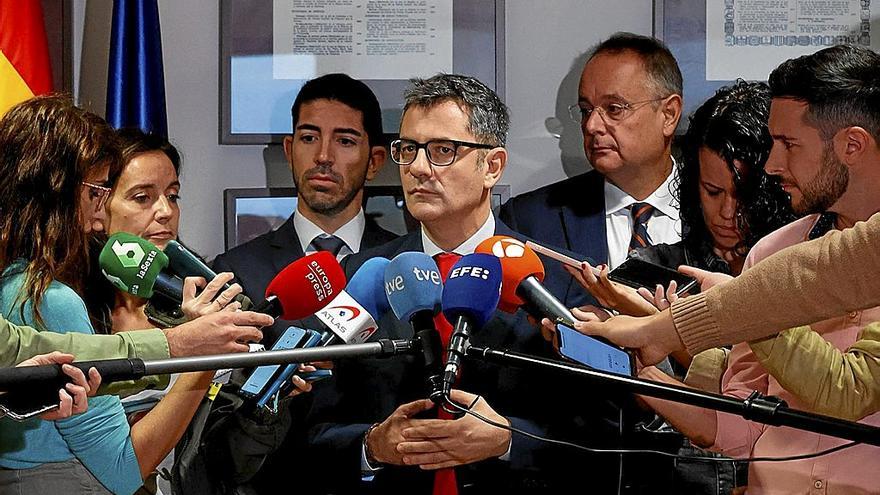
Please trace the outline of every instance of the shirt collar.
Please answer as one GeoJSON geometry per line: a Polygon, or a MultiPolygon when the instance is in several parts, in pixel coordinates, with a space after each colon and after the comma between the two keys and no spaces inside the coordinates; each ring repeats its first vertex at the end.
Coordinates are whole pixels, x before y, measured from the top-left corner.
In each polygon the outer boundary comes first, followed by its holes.
{"type": "MultiPolygon", "coordinates": [[[[450,252],[461,255],[472,254],[480,243],[489,238],[495,235],[496,222],[493,214],[490,213],[487,219],[481,227],[469,238],[450,252]]],[[[423,248],[424,253],[432,257],[445,251],[432,241],[426,233],[424,228],[420,229],[423,248]]]]}
{"type": "MultiPolygon", "coordinates": [[[[679,220],[679,209],[672,193],[672,186],[678,175],[678,165],[674,157],[671,156],[673,162],[671,171],[663,183],[644,200],[642,201],[651,205],[662,214],[674,220],[679,220]]],[[[638,201],[615,185],[606,180],[604,184],[605,206],[606,216],[627,208],[638,201]]]]}
{"type": "Polygon", "coordinates": [[[359,252],[362,239],[366,223],[363,209],[360,209],[354,217],[334,232],[325,232],[302,214],[295,213],[293,220],[295,229],[303,252],[305,252],[313,239],[318,236],[324,234],[331,234],[343,240],[352,252],[359,252]]]}

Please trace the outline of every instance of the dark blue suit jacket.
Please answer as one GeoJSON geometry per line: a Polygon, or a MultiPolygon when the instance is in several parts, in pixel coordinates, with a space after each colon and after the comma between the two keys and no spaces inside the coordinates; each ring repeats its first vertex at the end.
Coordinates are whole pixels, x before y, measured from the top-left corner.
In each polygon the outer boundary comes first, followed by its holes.
{"type": "MultiPolygon", "coordinates": [[[[242,285],[244,293],[256,304],[265,298],[265,289],[275,276],[290,263],[304,256],[296,230],[292,215],[281,227],[258,237],[217,256],[212,265],[216,272],[230,271],[235,274],[235,281],[242,285]]],[[[393,233],[383,229],[368,218],[361,243],[361,250],[382,245],[398,237],[393,233]]],[[[299,323],[279,319],[270,327],[264,329],[264,342],[273,343],[288,326],[299,323]]],[[[322,328],[312,325],[307,328],[322,328]]]]}
{"type": "MultiPolygon", "coordinates": [[[[580,255],[580,259],[586,260],[595,265],[609,262],[606,235],[604,192],[604,177],[595,170],[511,198],[499,209],[498,216],[512,229],[549,247],[558,246],[580,255]]],[[[573,280],[566,292],[566,298],[578,304],[593,302],[592,298],[573,280]]],[[[560,264],[554,261],[544,261],[548,279],[564,276],[570,279],[560,264]]]]}
{"type": "MultiPolygon", "coordinates": [[[[427,397],[428,390],[420,357],[399,356],[391,359],[363,359],[337,362],[333,381],[322,385],[315,393],[315,405],[310,422],[314,424],[309,433],[309,457],[311,466],[332,466],[332,470],[318,476],[327,483],[323,490],[334,493],[391,493],[430,494],[433,475],[414,468],[388,466],[379,471],[372,482],[360,482],[360,465],[363,434],[371,424],[383,421],[401,404],[427,397]]],[[[588,424],[593,443],[608,444],[604,441],[616,435],[617,408],[607,400],[595,399],[582,382],[577,385],[553,375],[467,359],[458,388],[484,396],[492,408],[509,419],[513,426],[542,436],[570,439],[575,424],[588,424]]],[[[609,487],[616,483],[616,459],[613,455],[586,458],[564,447],[551,446],[513,433],[510,461],[488,460],[457,468],[457,477],[462,493],[487,493],[505,488],[518,493],[550,493],[565,487],[609,487]],[[577,468],[570,460],[579,459],[577,468]],[[587,473],[597,473],[592,480],[587,473]]],[[[556,357],[555,352],[521,311],[512,315],[498,311],[485,327],[473,334],[471,340],[474,345],[511,350],[546,357],[556,357]]],[[[354,273],[363,262],[372,257],[381,256],[390,259],[404,251],[423,251],[420,234],[415,232],[385,245],[350,256],[343,263],[348,275],[354,273]]],[[[409,322],[399,322],[391,311],[382,318],[375,338],[411,338],[413,334],[409,322]]],[[[545,280],[545,285],[556,295],[566,291],[569,277],[563,280],[545,280]]],[[[525,239],[499,221],[495,233],[525,239]]]]}

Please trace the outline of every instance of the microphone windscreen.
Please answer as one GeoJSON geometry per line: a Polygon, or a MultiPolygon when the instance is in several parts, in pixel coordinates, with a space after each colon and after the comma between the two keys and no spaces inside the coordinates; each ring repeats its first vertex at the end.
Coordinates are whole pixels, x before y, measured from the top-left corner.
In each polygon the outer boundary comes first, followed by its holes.
{"type": "Polygon", "coordinates": [[[453,266],[449,273],[443,289],[442,302],[443,314],[450,323],[454,323],[459,316],[469,317],[478,329],[491,319],[498,305],[502,283],[502,267],[498,258],[490,254],[476,253],[464,256],[453,266]]]}
{"type": "Polygon", "coordinates": [[[499,309],[505,312],[514,313],[524,302],[517,294],[517,289],[522,281],[529,276],[534,276],[539,282],[544,280],[544,267],[536,253],[522,242],[509,236],[494,236],[479,244],[474,252],[492,254],[500,260],[503,274],[503,281],[499,309]]]}
{"type": "Polygon", "coordinates": [[[313,314],[325,306],[341,291],[345,288],[346,279],[344,273],[335,256],[326,251],[321,251],[305,256],[291,263],[275,276],[266,289],[265,297],[276,296],[282,308],[281,318],[287,320],[296,320],[304,318],[313,314]]]}
{"type": "Polygon", "coordinates": [[[377,321],[391,308],[384,291],[384,274],[390,261],[383,257],[375,257],[367,260],[352,276],[349,280],[345,290],[357,302],[377,321]]]}
{"type": "Polygon", "coordinates": [[[443,290],[442,279],[435,261],[429,256],[421,252],[405,252],[399,254],[390,261],[384,273],[385,291],[388,301],[396,317],[402,321],[409,321],[414,314],[420,311],[429,311],[436,315],[440,309],[443,290]]]}
{"type": "Polygon", "coordinates": [[[99,264],[104,275],[114,286],[121,290],[142,298],[149,298],[153,295],[155,283],[161,272],[168,264],[168,258],[160,249],[148,241],[129,233],[119,232],[110,236],[99,256],[99,264]]]}

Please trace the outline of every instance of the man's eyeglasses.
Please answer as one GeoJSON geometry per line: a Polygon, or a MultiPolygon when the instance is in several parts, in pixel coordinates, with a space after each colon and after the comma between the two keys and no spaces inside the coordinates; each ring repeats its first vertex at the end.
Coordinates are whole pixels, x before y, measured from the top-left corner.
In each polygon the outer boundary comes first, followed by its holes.
{"type": "Polygon", "coordinates": [[[621,121],[629,117],[637,109],[647,104],[662,101],[668,97],[662,97],[653,99],[634,102],[614,102],[593,107],[585,103],[574,104],[568,107],[571,118],[577,123],[582,125],[586,123],[593,111],[597,111],[605,124],[613,124],[621,121]]]}
{"type": "Polygon", "coordinates": [[[82,181],[82,185],[87,187],[89,191],[89,200],[96,203],[96,211],[101,210],[104,206],[112,191],[112,188],[92,183],[86,181],[82,181]]]}
{"type": "Polygon", "coordinates": [[[403,166],[412,164],[415,160],[418,154],[419,149],[425,148],[427,159],[432,165],[439,166],[449,166],[456,160],[458,148],[462,146],[478,149],[491,149],[497,147],[494,145],[453,140],[432,140],[422,143],[406,139],[399,139],[392,142],[390,147],[392,160],[399,165],[403,166]]]}

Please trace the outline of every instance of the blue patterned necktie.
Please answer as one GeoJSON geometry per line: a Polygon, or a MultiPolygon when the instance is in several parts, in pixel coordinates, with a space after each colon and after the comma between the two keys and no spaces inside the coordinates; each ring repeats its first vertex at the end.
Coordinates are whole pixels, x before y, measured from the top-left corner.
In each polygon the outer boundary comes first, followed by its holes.
{"type": "Polygon", "coordinates": [[[346,245],[344,241],[337,237],[332,235],[326,237],[319,235],[311,241],[310,246],[314,247],[316,251],[327,251],[336,256],[338,255],[342,248],[342,247],[346,245]]]}
{"type": "Polygon", "coordinates": [[[631,240],[629,246],[629,251],[653,245],[647,230],[647,223],[651,216],[654,210],[653,206],[647,203],[633,203],[630,208],[633,221],[633,230],[631,240]]]}

